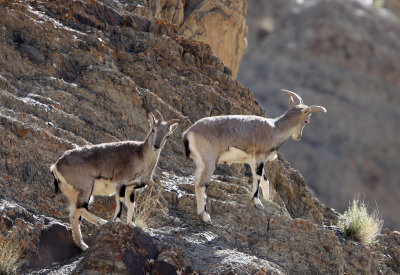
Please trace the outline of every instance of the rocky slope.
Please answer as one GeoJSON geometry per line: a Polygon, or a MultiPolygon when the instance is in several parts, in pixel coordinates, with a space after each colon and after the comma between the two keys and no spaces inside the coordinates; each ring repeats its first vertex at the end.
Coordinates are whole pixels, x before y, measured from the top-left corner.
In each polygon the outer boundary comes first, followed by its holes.
{"type": "MultiPolygon", "coordinates": [[[[137,11],[137,7],[146,7],[144,1],[8,1],[0,0],[0,191],[0,239],[9,238],[10,231],[22,241],[13,244],[23,250],[23,264],[18,273],[27,274],[147,274],[244,274],[337,273],[394,274],[400,271],[400,236],[398,232],[384,231],[378,244],[369,248],[344,238],[335,228],[338,214],[314,198],[303,177],[281,158],[267,166],[267,171],[274,190],[272,202],[263,201],[265,209],[260,211],[249,204],[250,179],[241,166],[220,166],[212,180],[208,192],[213,225],[204,225],[195,213],[193,182],[193,162],[184,160],[181,134],[191,123],[204,116],[223,114],[265,114],[249,90],[233,79],[229,71],[207,44],[181,37],[177,26],[137,11]],[[83,221],[83,235],[91,249],[85,254],[75,248],[70,237],[67,204],[61,195],[55,195],[49,167],[65,150],[87,144],[129,139],[142,139],[148,130],[146,112],[159,109],[166,118],[181,118],[180,128],[165,145],[155,176],[155,183],[138,193],[138,209],[148,208],[152,211],[146,222],[148,228],[144,230],[119,223],[110,223],[98,228],[83,221]]],[[[95,198],[89,210],[109,220],[115,206],[112,197],[95,198]]],[[[150,1],[156,5],[166,6],[160,1],[150,1]]]]}
{"type": "MultiPolygon", "coordinates": [[[[238,79],[252,90],[259,101],[271,116],[279,115],[287,109],[286,98],[277,95],[276,91],[281,88],[293,89],[302,95],[306,103],[327,106],[328,112],[325,116],[313,115],[310,127],[306,127],[301,145],[293,143],[283,146],[282,150],[292,165],[304,175],[318,198],[341,212],[347,208],[350,200],[357,197],[364,198],[371,207],[378,207],[385,221],[385,225],[394,229],[400,229],[400,216],[392,210],[399,208],[400,184],[399,157],[400,145],[398,121],[400,116],[400,50],[400,20],[386,10],[379,10],[370,6],[365,6],[356,1],[298,1],[287,0],[283,1],[248,1],[249,46],[240,68],[238,79]]],[[[395,11],[395,1],[386,1],[386,5],[395,11]]]]}

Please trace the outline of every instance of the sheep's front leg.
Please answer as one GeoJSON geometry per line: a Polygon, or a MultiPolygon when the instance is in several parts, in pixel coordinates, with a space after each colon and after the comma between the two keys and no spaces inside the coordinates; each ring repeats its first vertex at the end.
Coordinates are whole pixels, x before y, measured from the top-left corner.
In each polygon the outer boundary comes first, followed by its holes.
{"type": "Polygon", "coordinates": [[[255,206],[256,208],[263,209],[263,206],[261,202],[258,198],[258,196],[259,186],[264,165],[263,162],[257,164],[255,161],[250,164],[250,165],[252,173],[252,179],[253,183],[251,195],[251,201],[255,206]]]}
{"type": "Polygon", "coordinates": [[[115,198],[116,205],[114,214],[112,220],[115,221],[120,222],[121,220],[120,221],[122,211],[123,201],[125,196],[126,190],[126,185],[122,185],[120,189],[116,191],[115,198]]]}
{"type": "Polygon", "coordinates": [[[266,174],[265,173],[265,169],[263,169],[261,179],[260,185],[261,187],[264,199],[268,201],[270,200],[269,180],[266,174]]]}
{"type": "Polygon", "coordinates": [[[101,225],[103,225],[107,223],[107,221],[99,217],[98,217],[90,212],[85,208],[80,208],[76,209],[79,211],[81,217],[84,218],[88,221],[98,226],[101,225]]]}
{"type": "Polygon", "coordinates": [[[127,224],[129,224],[133,226],[135,226],[133,219],[135,204],[135,189],[134,187],[130,187],[128,188],[127,188],[125,200],[125,204],[127,207],[127,224]]]}

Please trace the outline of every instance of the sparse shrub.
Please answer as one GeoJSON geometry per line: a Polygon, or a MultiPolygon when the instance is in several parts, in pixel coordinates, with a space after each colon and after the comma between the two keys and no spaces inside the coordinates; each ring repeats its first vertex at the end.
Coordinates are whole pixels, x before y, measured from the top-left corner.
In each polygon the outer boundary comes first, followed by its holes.
{"type": "Polygon", "coordinates": [[[0,236],[0,275],[16,274],[18,269],[22,266],[23,262],[22,258],[22,254],[27,242],[24,238],[20,236],[20,232],[16,231],[16,232],[9,233],[6,237],[0,236]]]}
{"type": "Polygon", "coordinates": [[[143,229],[148,228],[151,223],[150,216],[156,209],[163,208],[159,200],[161,196],[162,189],[160,186],[156,191],[154,187],[155,183],[148,185],[148,187],[140,194],[135,207],[135,225],[143,229]]]}
{"type": "Polygon", "coordinates": [[[380,8],[384,7],[385,3],[385,0],[373,0],[373,4],[376,8],[380,8]]]}
{"type": "Polygon", "coordinates": [[[370,245],[376,242],[376,238],[380,233],[383,224],[383,220],[379,219],[379,215],[377,210],[374,210],[371,215],[368,214],[366,204],[362,201],[357,200],[359,199],[354,199],[348,210],[344,212],[344,213],[339,220],[338,226],[345,235],[353,237],[356,240],[366,245],[370,245]]]}

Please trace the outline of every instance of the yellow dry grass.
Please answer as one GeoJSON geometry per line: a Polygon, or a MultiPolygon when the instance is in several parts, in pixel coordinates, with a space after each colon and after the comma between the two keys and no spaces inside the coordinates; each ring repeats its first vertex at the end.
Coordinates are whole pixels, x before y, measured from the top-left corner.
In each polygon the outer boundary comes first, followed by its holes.
{"type": "Polygon", "coordinates": [[[164,208],[160,202],[160,198],[162,193],[162,188],[160,187],[156,189],[154,183],[148,185],[146,189],[143,190],[138,199],[136,203],[135,210],[135,225],[143,229],[145,229],[152,225],[153,221],[151,219],[153,212],[162,208],[164,208]]]}
{"type": "Polygon", "coordinates": [[[16,274],[18,269],[22,266],[23,262],[22,258],[22,254],[27,244],[27,239],[21,236],[19,231],[9,233],[6,237],[0,236],[0,274],[5,275],[16,274]]]}
{"type": "Polygon", "coordinates": [[[382,228],[383,222],[379,217],[379,213],[375,209],[371,215],[367,213],[367,207],[363,201],[359,201],[358,199],[354,199],[348,210],[344,212],[339,221],[338,225],[342,232],[347,236],[351,236],[356,240],[367,246],[376,243],[376,237],[379,235],[382,228]]]}

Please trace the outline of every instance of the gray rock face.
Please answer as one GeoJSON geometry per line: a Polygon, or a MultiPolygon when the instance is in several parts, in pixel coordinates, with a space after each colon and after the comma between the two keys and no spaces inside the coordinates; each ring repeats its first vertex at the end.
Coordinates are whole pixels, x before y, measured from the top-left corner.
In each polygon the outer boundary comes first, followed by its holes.
{"type": "Polygon", "coordinates": [[[250,88],[271,117],[279,115],[288,109],[287,98],[278,93],[279,89],[284,88],[298,92],[307,104],[317,104],[327,107],[328,113],[324,115],[315,115],[305,129],[303,138],[300,144],[291,142],[282,146],[282,152],[295,168],[300,170],[309,183],[317,198],[341,212],[347,208],[351,199],[359,197],[364,198],[372,208],[377,204],[386,226],[396,229],[400,227],[400,216],[392,210],[399,208],[400,187],[399,183],[400,147],[398,120],[400,116],[400,51],[400,21],[389,13],[351,1],[305,1],[301,6],[294,1],[248,1],[249,46],[241,64],[238,80],[250,88]]]}
{"type": "MultiPolygon", "coordinates": [[[[265,209],[256,209],[250,202],[250,177],[243,172],[243,166],[219,166],[207,190],[209,211],[213,218],[213,225],[205,225],[196,214],[193,181],[194,163],[184,160],[181,133],[195,121],[206,116],[224,114],[265,114],[249,90],[233,79],[228,70],[207,44],[179,37],[177,27],[164,20],[147,18],[129,11],[133,1],[0,1],[0,197],[0,240],[8,238],[12,232],[23,232],[23,264],[19,272],[29,274],[209,274],[287,274],[291,273],[312,274],[355,274],[393,274],[399,270],[397,233],[385,231],[381,238],[383,244],[368,248],[346,239],[334,228],[339,214],[314,198],[303,177],[279,156],[278,160],[268,164],[267,171],[274,190],[271,202],[262,201],[265,209]],[[88,144],[130,139],[142,140],[148,131],[146,112],[158,109],[166,119],[181,118],[180,128],[174,132],[163,150],[155,176],[155,183],[137,192],[138,211],[147,203],[154,202],[146,222],[149,227],[146,231],[124,224],[111,222],[99,228],[82,221],[83,237],[91,249],[83,254],[72,246],[68,217],[68,205],[61,195],[55,195],[52,176],[48,168],[67,149],[88,144]],[[22,43],[32,46],[22,50],[17,46],[22,43]],[[34,61],[42,55],[41,62],[34,61]]],[[[97,197],[88,209],[95,214],[109,220],[115,208],[114,197],[97,197]]]]}

